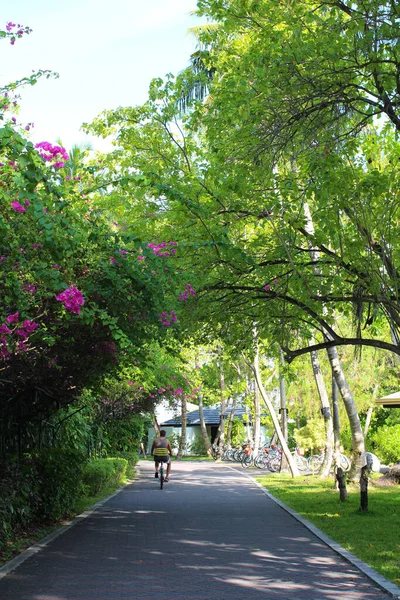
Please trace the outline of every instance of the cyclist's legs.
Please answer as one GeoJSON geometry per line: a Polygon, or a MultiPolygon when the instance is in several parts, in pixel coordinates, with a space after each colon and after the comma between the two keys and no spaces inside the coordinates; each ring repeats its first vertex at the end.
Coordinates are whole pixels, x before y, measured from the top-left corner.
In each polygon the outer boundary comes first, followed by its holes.
{"type": "Polygon", "coordinates": [[[168,479],[170,474],[171,468],[171,458],[169,455],[167,465],[167,471],[166,476],[168,479]]]}

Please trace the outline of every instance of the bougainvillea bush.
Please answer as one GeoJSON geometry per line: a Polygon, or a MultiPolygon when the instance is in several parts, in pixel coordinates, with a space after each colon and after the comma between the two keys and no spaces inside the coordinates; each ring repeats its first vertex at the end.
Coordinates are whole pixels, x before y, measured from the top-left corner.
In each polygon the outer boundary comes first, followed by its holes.
{"type": "MultiPolygon", "coordinates": [[[[73,401],[84,387],[101,382],[108,370],[115,375],[120,359],[144,354],[139,352],[145,340],[166,335],[171,328],[176,327],[178,318],[167,298],[173,282],[165,268],[168,262],[176,259],[177,245],[174,241],[142,240],[134,230],[111,222],[103,206],[97,203],[99,196],[93,186],[96,168],[101,171],[102,166],[72,165],[68,151],[60,145],[44,141],[34,144],[26,137],[31,125],[16,122],[18,99],[15,91],[21,83],[36,83],[37,75],[0,89],[0,311],[0,391],[4,399],[1,409],[4,422],[27,421],[40,417],[73,401]]],[[[25,33],[14,32],[12,28],[1,37],[14,41],[25,33]]]]}

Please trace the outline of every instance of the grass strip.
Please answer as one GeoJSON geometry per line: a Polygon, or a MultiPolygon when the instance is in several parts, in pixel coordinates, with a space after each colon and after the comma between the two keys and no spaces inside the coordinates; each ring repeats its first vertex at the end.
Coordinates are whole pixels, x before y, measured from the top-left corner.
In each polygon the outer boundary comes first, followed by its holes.
{"type": "Polygon", "coordinates": [[[286,474],[274,474],[256,478],[269,492],[315,525],[332,539],[367,563],[386,578],[396,584],[400,585],[400,486],[378,487],[371,481],[369,487],[369,512],[363,513],[359,512],[360,499],[358,486],[348,485],[348,500],[342,504],[339,499],[339,492],[334,489],[333,478],[321,479],[315,476],[304,476],[294,479],[286,474]]]}

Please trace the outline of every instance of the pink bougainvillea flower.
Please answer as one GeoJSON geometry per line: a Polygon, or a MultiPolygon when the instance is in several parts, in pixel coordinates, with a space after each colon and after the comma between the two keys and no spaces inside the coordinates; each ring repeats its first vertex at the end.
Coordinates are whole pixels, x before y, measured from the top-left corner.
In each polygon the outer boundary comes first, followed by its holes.
{"type": "Polygon", "coordinates": [[[19,313],[18,311],[13,314],[8,315],[6,318],[7,323],[10,324],[17,322],[18,322],[19,318],[19,313]]]}
{"type": "Polygon", "coordinates": [[[270,291],[270,285],[267,285],[264,287],[265,291],[270,291]]]}
{"type": "Polygon", "coordinates": [[[36,286],[33,284],[30,283],[20,287],[22,290],[27,292],[33,295],[35,295],[36,291],[36,286]]]}
{"type": "Polygon", "coordinates": [[[8,328],[6,324],[2,324],[1,326],[0,324],[0,334],[11,334],[11,330],[8,328]]]}
{"type": "Polygon", "coordinates": [[[110,261],[113,265],[114,264],[116,263],[116,259],[114,257],[110,257],[110,261]]]}
{"type": "Polygon", "coordinates": [[[65,308],[70,312],[77,314],[80,314],[81,308],[85,301],[83,295],[81,291],[77,289],[75,285],[70,287],[72,288],[68,288],[61,293],[56,296],[56,300],[57,300],[63,303],[65,308]]]}
{"type": "Polygon", "coordinates": [[[11,201],[11,205],[14,210],[14,211],[24,213],[26,212],[26,208],[23,206],[17,201],[13,201],[12,203],[11,201]]]}
{"type": "Polygon", "coordinates": [[[16,329],[14,333],[19,337],[25,340],[27,340],[28,336],[28,334],[25,330],[21,329],[16,329]]]}
{"type": "Polygon", "coordinates": [[[127,383],[129,384],[127,385],[133,386],[136,384],[132,381],[130,379],[127,383]]]}
{"type": "Polygon", "coordinates": [[[26,319],[22,324],[22,325],[27,333],[32,333],[38,327],[38,323],[35,322],[29,319],[26,319]]]}

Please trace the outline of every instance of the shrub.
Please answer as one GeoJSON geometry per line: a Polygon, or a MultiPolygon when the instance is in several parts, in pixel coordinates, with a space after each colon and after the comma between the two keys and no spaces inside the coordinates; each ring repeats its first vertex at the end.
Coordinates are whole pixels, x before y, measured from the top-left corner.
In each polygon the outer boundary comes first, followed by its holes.
{"type": "Polygon", "coordinates": [[[90,495],[96,495],[102,489],[108,486],[119,484],[127,469],[128,461],[123,458],[101,458],[90,461],[85,467],[83,477],[83,481],[86,487],[87,493],[90,495]]]}
{"type": "Polygon", "coordinates": [[[136,451],[132,451],[130,452],[119,452],[115,454],[116,457],[120,457],[125,459],[127,461],[126,476],[129,478],[133,478],[135,473],[135,469],[134,468],[137,463],[139,459],[139,455],[136,451]]]}
{"type": "Polygon", "coordinates": [[[21,461],[12,461],[0,463],[0,549],[6,546],[7,542],[11,539],[11,534],[19,529],[32,523],[35,519],[38,511],[39,499],[35,486],[35,470],[32,465],[33,461],[25,458],[21,461]]]}
{"type": "Polygon", "coordinates": [[[397,462],[400,458],[400,424],[389,426],[384,426],[380,428],[372,435],[370,439],[374,451],[385,463],[392,463],[397,462]]]}
{"type": "Polygon", "coordinates": [[[83,468],[87,458],[80,451],[68,449],[53,449],[44,450],[34,458],[37,479],[34,485],[39,499],[37,516],[42,520],[56,520],[73,511],[77,500],[83,493],[82,478],[83,468]]]}
{"type": "Polygon", "coordinates": [[[112,483],[116,485],[122,482],[122,480],[126,473],[128,462],[125,458],[118,457],[110,458],[104,459],[111,462],[113,468],[112,479],[112,483]]]}
{"type": "Polygon", "coordinates": [[[196,435],[196,436],[193,440],[190,446],[190,453],[195,455],[199,455],[201,456],[206,455],[206,449],[203,437],[200,435],[196,435]]]}

